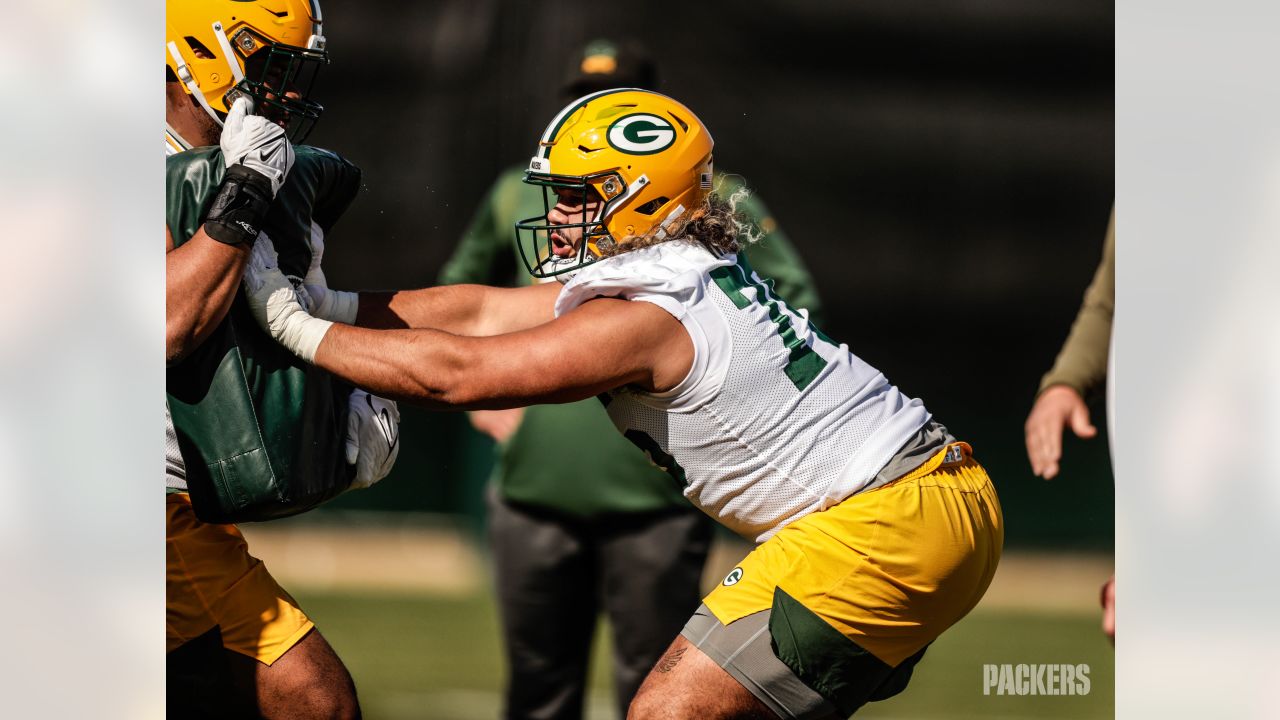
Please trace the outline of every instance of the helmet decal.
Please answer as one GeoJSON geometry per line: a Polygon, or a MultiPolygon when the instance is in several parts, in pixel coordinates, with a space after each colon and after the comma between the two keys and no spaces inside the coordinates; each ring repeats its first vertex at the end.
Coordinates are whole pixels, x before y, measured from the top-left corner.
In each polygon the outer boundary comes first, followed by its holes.
{"type": "Polygon", "coordinates": [[[613,123],[609,128],[606,135],[608,143],[614,148],[627,154],[646,155],[660,152],[673,144],[676,137],[675,129],[670,122],[656,115],[645,113],[636,113],[624,116],[613,123]]]}
{"type": "Polygon", "coordinates": [[[577,111],[583,108],[592,101],[604,96],[626,92],[630,90],[626,88],[618,88],[599,91],[582,97],[569,104],[558,113],[547,127],[541,138],[538,157],[546,158],[565,124],[577,111]]]}

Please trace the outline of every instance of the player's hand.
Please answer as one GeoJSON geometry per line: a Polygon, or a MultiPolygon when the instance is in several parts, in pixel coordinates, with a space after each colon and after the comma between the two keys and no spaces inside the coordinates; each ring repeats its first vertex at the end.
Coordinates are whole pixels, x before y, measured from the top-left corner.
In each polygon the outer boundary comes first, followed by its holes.
{"type": "Polygon", "coordinates": [[[303,282],[303,288],[309,301],[309,311],[316,317],[348,324],[355,324],[358,309],[359,293],[334,290],[328,287],[326,278],[321,266],[324,250],[323,231],[313,224],[311,239],[311,263],[303,282]]]}
{"type": "Polygon", "coordinates": [[[1063,431],[1068,424],[1078,437],[1086,439],[1094,437],[1098,432],[1091,423],[1088,409],[1083,399],[1075,389],[1064,385],[1055,385],[1044,391],[1037,399],[1024,425],[1026,447],[1033,473],[1048,480],[1058,475],[1061,455],[1063,431]]]}
{"type": "Polygon", "coordinates": [[[233,104],[224,122],[219,142],[227,168],[238,164],[263,175],[270,182],[272,198],[278,193],[295,159],[294,149],[286,137],[284,128],[262,116],[252,115],[252,104],[248,98],[240,97],[233,104]]]}
{"type": "Polygon", "coordinates": [[[499,410],[477,410],[468,412],[468,418],[475,429],[489,436],[499,443],[506,442],[514,433],[519,426],[524,412],[524,408],[512,408],[499,410]]]}
{"type": "Polygon", "coordinates": [[[396,403],[358,389],[349,395],[349,418],[346,442],[346,461],[356,466],[356,473],[350,487],[354,489],[368,488],[389,474],[398,456],[399,448],[398,442],[400,417],[396,403]]]}
{"type": "Polygon", "coordinates": [[[245,272],[244,283],[249,306],[257,322],[285,347],[308,362],[313,362],[316,350],[332,323],[312,316],[308,313],[295,288],[279,269],[277,252],[266,233],[260,233],[254,245],[245,272]]]}

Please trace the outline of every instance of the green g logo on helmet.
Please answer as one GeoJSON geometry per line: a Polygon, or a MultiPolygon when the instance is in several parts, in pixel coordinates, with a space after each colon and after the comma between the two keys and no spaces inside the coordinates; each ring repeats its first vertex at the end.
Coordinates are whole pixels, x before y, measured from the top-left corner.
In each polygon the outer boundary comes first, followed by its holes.
{"type": "Polygon", "coordinates": [[[606,137],[610,146],[624,153],[638,155],[654,154],[660,152],[673,144],[677,135],[670,122],[656,115],[645,113],[638,113],[624,116],[615,121],[608,129],[606,137]]]}

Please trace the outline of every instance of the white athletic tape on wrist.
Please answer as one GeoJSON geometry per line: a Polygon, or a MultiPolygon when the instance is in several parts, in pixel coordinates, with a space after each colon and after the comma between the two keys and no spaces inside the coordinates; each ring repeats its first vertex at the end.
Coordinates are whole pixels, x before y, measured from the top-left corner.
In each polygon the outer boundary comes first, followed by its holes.
{"type": "Polygon", "coordinates": [[[308,363],[313,363],[318,347],[331,326],[333,322],[301,314],[291,318],[281,334],[280,342],[308,363]]]}
{"type": "Polygon", "coordinates": [[[266,305],[268,323],[273,336],[284,346],[293,353],[309,363],[313,363],[318,346],[333,323],[307,314],[305,310],[299,302],[292,287],[278,289],[271,294],[266,305]]]}

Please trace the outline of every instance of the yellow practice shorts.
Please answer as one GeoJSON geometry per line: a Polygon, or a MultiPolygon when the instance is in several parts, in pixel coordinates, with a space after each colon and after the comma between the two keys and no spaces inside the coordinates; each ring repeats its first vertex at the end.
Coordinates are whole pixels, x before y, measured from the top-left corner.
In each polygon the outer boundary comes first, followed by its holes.
{"type": "MultiPolygon", "coordinates": [[[[832,508],[802,517],[753,550],[703,601],[725,626],[748,615],[775,607],[775,590],[788,603],[794,601],[889,667],[893,668],[922,650],[978,603],[995,574],[1003,543],[1003,525],[999,501],[986,471],[972,458],[968,443],[955,443],[940,451],[918,469],[880,488],[852,496],[832,508]]],[[[780,622],[776,608],[772,623],[780,622]]]]}
{"type": "Polygon", "coordinates": [[[167,572],[166,591],[166,653],[218,626],[224,647],[270,665],[301,640],[314,626],[295,601],[271,576],[262,562],[249,554],[245,540],[235,525],[203,523],[195,517],[187,493],[171,493],[166,496],[167,572]]]}

